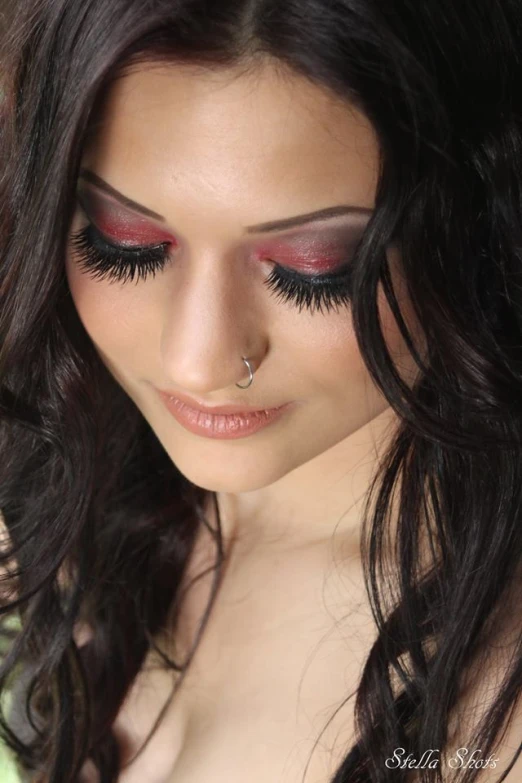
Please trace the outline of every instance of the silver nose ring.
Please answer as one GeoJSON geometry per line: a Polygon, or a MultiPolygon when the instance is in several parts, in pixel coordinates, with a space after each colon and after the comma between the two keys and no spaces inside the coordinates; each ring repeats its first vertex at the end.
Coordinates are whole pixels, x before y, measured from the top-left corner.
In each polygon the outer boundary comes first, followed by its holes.
{"type": "Polygon", "coordinates": [[[251,365],[248,359],[244,357],[242,357],[242,358],[246,365],[248,369],[249,373],[249,380],[247,384],[246,385],[242,385],[236,382],[236,386],[240,388],[245,389],[249,387],[252,383],[253,379],[253,373],[251,365]]]}

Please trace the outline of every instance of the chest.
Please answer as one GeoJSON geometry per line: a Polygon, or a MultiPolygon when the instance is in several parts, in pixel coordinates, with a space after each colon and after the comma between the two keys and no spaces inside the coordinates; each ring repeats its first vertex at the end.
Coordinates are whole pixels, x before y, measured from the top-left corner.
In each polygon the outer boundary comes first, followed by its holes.
{"type": "MultiPolygon", "coordinates": [[[[120,774],[119,783],[192,783],[248,780],[252,783],[301,783],[308,764],[305,783],[327,783],[354,740],[353,698],[341,704],[355,691],[365,659],[376,634],[360,577],[332,570],[318,551],[264,562],[252,561],[243,571],[227,574],[191,664],[160,725],[143,752],[120,774]],[[346,594],[352,596],[347,607],[346,594]]],[[[176,681],[165,670],[144,667],[115,723],[128,760],[140,747],[176,681]]],[[[184,650],[193,637],[210,594],[212,575],[191,586],[177,638],[184,640],[184,650]]]]}
{"type": "MultiPolygon", "coordinates": [[[[348,563],[336,564],[320,549],[304,553],[241,562],[227,572],[187,673],[154,734],[142,752],[122,770],[118,783],[234,783],[247,780],[251,783],[328,783],[355,740],[354,696],[365,661],[377,635],[359,568],[348,563]]],[[[128,763],[143,743],[171,692],[176,677],[155,665],[151,657],[140,674],[114,724],[128,763]]],[[[212,589],[212,572],[195,582],[188,592],[176,638],[178,652],[186,653],[194,641],[212,589]]],[[[522,709],[518,709],[515,719],[495,756],[499,761],[478,773],[477,783],[495,782],[506,768],[522,736],[522,709]]],[[[470,728],[477,716],[475,700],[465,697],[456,729],[454,751],[462,745],[463,716],[470,716],[470,728]]],[[[476,685],[486,690],[497,675],[481,666],[476,685]]],[[[508,776],[508,781],[522,779],[522,756],[508,776]]],[[[408,783],[418,783],[420,772],[414,768],[408,773],[408,783]]],[[[208,563],[200,561],[197,573],[208,563]]]]}

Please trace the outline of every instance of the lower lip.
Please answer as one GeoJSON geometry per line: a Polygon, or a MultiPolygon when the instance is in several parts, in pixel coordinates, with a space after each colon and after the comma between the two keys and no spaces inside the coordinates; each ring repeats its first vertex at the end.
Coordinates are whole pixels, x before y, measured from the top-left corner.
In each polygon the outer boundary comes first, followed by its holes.
{"type": "Polygon", "coordinates": [[[227,414],[211,415],[191,408],[176,398],[172,398],[160,392],[160,396],[168,410],[183,427],[194,434],[216,439],[237,439],[253,434],[280,418],[289,407],[290,403],[264,411],[259,411],[241,414],[227,414]]]}

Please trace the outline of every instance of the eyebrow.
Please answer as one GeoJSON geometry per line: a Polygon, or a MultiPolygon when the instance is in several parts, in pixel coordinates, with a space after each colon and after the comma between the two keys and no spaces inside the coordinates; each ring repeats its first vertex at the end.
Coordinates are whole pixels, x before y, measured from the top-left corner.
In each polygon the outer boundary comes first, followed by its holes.
{"type": "MultiPolygon", "coordinates": [[[[372,215],[374,210],[370,208],[354,205],[338,205],[291,217],[262,223],[245,227],[245,232],[249,234],[258,233],[269,233],[317,221],[349,214],[372,215]]],[[[123,205],[139,213],[165,223],[165,217],[144,206],[132,200],[114,188],[91,170],[82,167],[79,176],[113,197],[123,205]]]]}

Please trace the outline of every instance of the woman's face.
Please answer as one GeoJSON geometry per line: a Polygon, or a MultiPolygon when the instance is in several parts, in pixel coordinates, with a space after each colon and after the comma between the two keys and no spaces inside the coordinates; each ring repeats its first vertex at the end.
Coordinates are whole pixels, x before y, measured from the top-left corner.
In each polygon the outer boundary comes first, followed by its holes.
{"type": "MultiPolygon", "coordinates": [[[[92,224],[94,231],[70,244],[65,269],[78,314],[107,368],[136,404],[179,470],[199,487],[234,493],[268,486],[313,459],[333,460],[340,445],[389,406],[374,386],[360,356],[353,331],[349,302],[328,308],[326,299],[312,301],[312,308],[278,294],[266,282],[277,262],[286,274],[312,275],[343,272],[374,206],[378,167],[378,148],[375,133],[366,118],[296,74],[265,65],[252,74],[198,70],[182,64],[138,70],[115,83],[104,108],[103,119],[84,154],[78,187],[79,201],[70,236],[92,224]],[[236,438],[213,438],[186,429],[167,409],[157,389],[179,393],[211,406],[238,404],[263,410],[291,403],[282,416],[256,432],[236,438]],[[107,252],[107,243],[125,247],[123,277],[110,279],[106,271],[85,266],[107,252]],[[141,262],[129,247],[157,247],[140,258],[150,265],[168,250],[163,267],[144,277],[132,276],[130,264],[141,262]],[[269,225],[339,206],[338,214],[305,221],[304,217],[290,227],[269,225]],[[247,390],[238,389],[236,382],[247,384],[249,374],[241,356],[251,358],[255,380],[247,390]],[[87,249],[86,241],[94,241],[99,250],[87,249]]],[[[398,360],[403,374],[412,367],[394,321],[380,291],[381,318],[390,351],[398,360]]]]}

